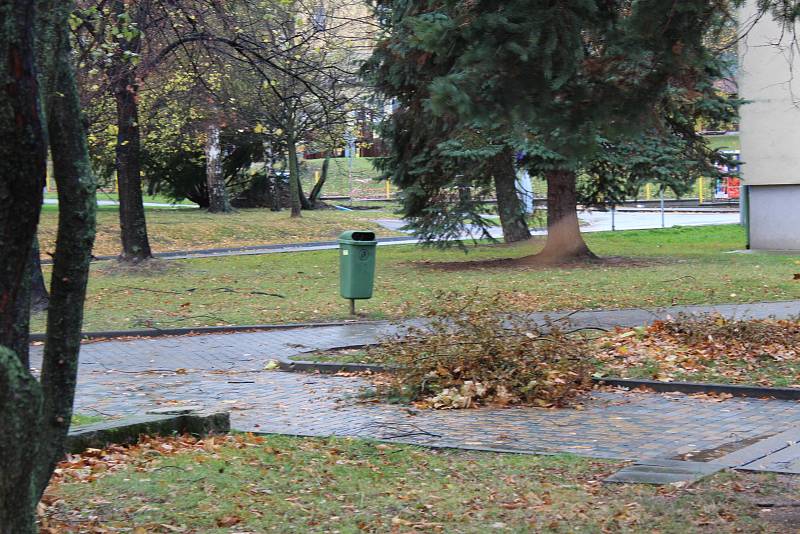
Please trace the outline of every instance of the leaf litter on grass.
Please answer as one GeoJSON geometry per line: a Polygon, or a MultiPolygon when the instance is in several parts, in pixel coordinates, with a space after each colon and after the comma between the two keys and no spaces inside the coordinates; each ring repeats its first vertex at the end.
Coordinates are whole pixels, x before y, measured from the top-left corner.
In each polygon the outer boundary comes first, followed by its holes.
{"type": "Polygon", "coordinates": [[[751,502],[756,494],[763,500],[775,492],[761,478],[727,472],[693,488],[605,485],[600,482],[622,463],[569,456],[533,456],[434,450],[353,439],[313,439],[238,434],[200,439],[192,437],[144,438],[140,445],[87,450],[84,454],[71,456],[60,464],[39,510],[42,533],[173,532],[446,532],[577,532],[652,532],[655,524],[663,532],[769,532],[769,525],[758,518],[758,508],[751,502]]]}
{"type": "Polygon", "coordinates": [[[800,319],[779,320],[775,319],[755,320],[728,319],[719,315],[705,316],[681,316],[663,321],[656,321],[647,327],[629,328],[617,328],[614,332],[594,340],[597,351],[594,356],[602,376],[630,377],[669,381],[679,380],[712,381],[739,384],[755,384],[765,386],[800,387],[800,319]]]}

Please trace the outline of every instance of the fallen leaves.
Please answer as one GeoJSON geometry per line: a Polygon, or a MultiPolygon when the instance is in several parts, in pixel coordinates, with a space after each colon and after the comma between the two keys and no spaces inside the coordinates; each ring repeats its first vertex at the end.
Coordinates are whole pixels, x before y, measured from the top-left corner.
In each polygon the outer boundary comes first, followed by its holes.
{"type": "Polygon", "coordinates": [[[666,381],[683,380],[748,384],[767,386],[780,385],[796,386],[800,381],[800,320],[731,320],[718,316],[680,317],[664,321],[656,321],[644,329],[620,329],[595,341],[595,356],[603,376],[640,377],[666,381]]]}
{"type": "Polygon", "coordinates": [[[238,524],[242,521],[241,517],[233,515],[228,515],[230,516],[225,516],[217,519],[216,523],[218,527],[231,527],[238,524]]]}

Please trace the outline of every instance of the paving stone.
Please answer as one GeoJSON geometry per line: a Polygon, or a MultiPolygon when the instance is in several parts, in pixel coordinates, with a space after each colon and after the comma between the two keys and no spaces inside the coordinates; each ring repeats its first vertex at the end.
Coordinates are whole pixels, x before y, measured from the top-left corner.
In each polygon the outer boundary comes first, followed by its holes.
{"type": "MultiPolygon", "coordinates": [[[[682,395],[626,392],[595,392],[586,397],[583,411],[525,408],[440,411],[417,410],[413,415],[403,406],[359,402],[359,393],[371,385],[365,378],[307,375],[262,370],[271,358],[287,359],[304,351],[375,342],[378,337],[398,332],[388,324],[335,326],[301,329],[96,342],[82,346],[75,410],[80,413],[119,416],[189,404],[203,405],[205,409],[231,411],[231,425],[236,430],[301,435],[357,436],[428,445],[482,449],[497,447],[518,452],[552,453],[565,452],[604,458],[631,459],[646,457],[674,457],[681,453],[715,449],[756,436],[778,433],[800,424],[800,402],[739,398],[717,403],[682,395]]],[[[642,310],[629,310],[618,313],[581,312],[579,320],[603,323],[642,320],[642,310]]],[[[795,302],[750,308],[760,315],[778,309],[780,313],[798,313],[800,306],[795,302]]],[[[33,367],[41,365],[41,347],[30,347],[33,367]]],[[[745,314],[744,307],[717,307],[725,313],[745,314]]]]}

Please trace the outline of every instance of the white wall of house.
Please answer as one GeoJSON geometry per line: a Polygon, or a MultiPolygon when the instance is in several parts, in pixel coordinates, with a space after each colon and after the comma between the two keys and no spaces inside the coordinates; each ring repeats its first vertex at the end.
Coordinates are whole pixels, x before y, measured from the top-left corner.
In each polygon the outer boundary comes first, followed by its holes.
{"type": "Polygon", "coordinates": [[[739,43],[739,63],[738,78],[739,96],[751,102],[741,108],[740,133],[743,183],[750,188],[749,216],[750,246],[754,249],[800,250],[800,47],[793,43],[793,28],[782,28],[769,14],[759,17],[754,1],[749,1],[740,11],[740,30],[743,36],[739,43]]]}

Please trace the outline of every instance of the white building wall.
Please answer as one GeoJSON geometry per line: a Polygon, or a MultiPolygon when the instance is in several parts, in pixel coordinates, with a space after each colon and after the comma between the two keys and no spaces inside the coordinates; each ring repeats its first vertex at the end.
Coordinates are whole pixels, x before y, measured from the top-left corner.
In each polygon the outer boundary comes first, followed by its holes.
{"type": "Polygon", "coordinates": [[[739,43],[739,60],[738,83],[740,97],[750,102],[741,108],[740,133],[743,183],[750,188],[749,216],[751,249],[766,249],[800,250],[800,49],[793,41],[793,28],[782,28],[769,14],[759,17],[755,3],[751,0],[740,11],[740,30],[743,36],[739,43]]]}

